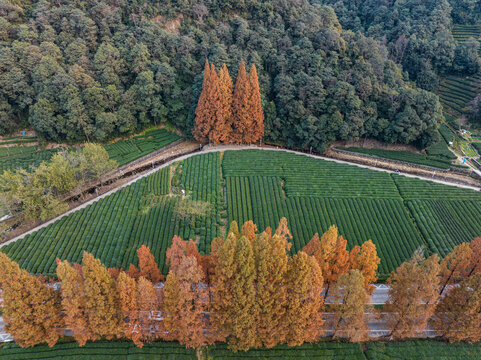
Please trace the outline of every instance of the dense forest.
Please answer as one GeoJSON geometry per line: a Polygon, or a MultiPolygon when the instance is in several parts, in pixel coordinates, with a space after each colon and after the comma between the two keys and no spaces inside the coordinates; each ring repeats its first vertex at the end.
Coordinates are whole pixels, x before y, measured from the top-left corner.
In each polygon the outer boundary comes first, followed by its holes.
{"type": "MultiPolygon", "coordinates": [[[[470,55],[478,45],[469,43],[457,48],[449,32],[451,7],[447,1],[385,1],[379,6],[379,1],[279,0],[216,1],[210,0],[129,1],[125,0],[44,0],[32,2],[25,0],[0,0],[0,129],[3,134],[22,126],[31,126],[47,140],[75,142],[86,140],[104,141],[115,136],[127,134],[153,123],[168,121],[190,136],[202,83],[204,62],[206,58],[218,69],[225,63],[236,75],[241,58],[257,67],[265,117],[265,140],[293,147],[323,151],[329,142],[335,140],[354,140],[367,137],[387,142],[402,142],[423,148],[435,142],[442,112],[438,97],[431,92],[437,81],[437,74],[455,71],[467,71],[470,55]]],[[[467,11],[470,1],[458,8],[457,15],[467,11]]]]}

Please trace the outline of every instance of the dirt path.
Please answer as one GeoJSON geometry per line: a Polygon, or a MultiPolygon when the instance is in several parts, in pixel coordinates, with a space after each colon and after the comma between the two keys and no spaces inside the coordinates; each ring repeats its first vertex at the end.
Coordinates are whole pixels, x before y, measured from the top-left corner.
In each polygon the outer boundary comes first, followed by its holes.
{"type": "MultiPolygon", "coordinates": [[[[292,150],[276,148],[239,145],[221,145],[217,146],[205,146],[201,152],[192,153],[185,155],[179,156],[115,188],[97,197],[82,204],[77,207],[26,232],[0,245],[0,248],[21,239],[27,235],[45,227],[70,214],[86,207],[103,198],[108,196],[137,181],[159,170],[171,165],[171,164],[188,158],[206,153],[217,152],[221,152],[230,150],[237,151],[235,150],[255,149],[265,151],[282,151],[328,161],[355,166],[381,172],[392,173],[393,171],[336,159],[326,157],[318,155],[308,154],[292,150]]],[[[403,176],[425,180],[466,189],[480,190],[480,187],[458,184],[449,182],[411,174],[402,173],[403,176]]]]}

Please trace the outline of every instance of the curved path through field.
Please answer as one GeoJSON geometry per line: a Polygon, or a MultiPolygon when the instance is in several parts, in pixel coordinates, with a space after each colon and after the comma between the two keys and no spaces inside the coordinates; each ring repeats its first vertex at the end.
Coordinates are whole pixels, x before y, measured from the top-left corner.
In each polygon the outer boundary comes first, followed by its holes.
{"type": "MultiPolygon", "coordinates": [[[[309,154],[302,152],[281,148],[265,147],[261,147],[253,145],[221,145],[217,146],[205,146],[202,151],[179,156],[149,171],[142,175],[107,192],[72,209],[67,212],[40,225],[4,243],[0,244],[0,248],[21,239],[27,235],[32,233],[42,228],[46,227],[60,219],[72,213],[82,209],[99,200],[114,193],[131,184],[165,167],[169,166],[173,163],[195,156],[212,152],[221,152],[231,150],[240,150],[253,149],[269,151],[282,151],[338,163],[348,164],[351,165],[376,171],[391,173],[394,171],[374,167],[326,157],[319,155],[309,154]]],[[[413,178],[418,178],[423,180],[427,180],[447,185],[480,191],[481,188],[473,186],[459,184],[417,175],[402,173],[402,175],[413,178]]]]}

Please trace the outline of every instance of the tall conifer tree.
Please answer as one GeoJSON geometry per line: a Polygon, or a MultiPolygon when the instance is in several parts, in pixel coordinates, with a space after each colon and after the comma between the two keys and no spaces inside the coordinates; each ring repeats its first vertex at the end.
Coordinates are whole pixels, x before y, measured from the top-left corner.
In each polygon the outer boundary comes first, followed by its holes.
{"type": "Polygon", "coordinates": [[[249,74],[249,83],[250,87],[249,102],[249,110],[250,116],[252,120],[252,127],[249,128],[245,138],[246,143],[254,143],[260,140],[264,135],[264,114],[262,108],[260,90],[257,72],[255,64],[252,64],[249,74]]]}
{"type": "Polygon", "coordinates": [[[80,346],[84,346],[88,340],[92,338],[88,320],[87,307],[87,298],[85,292],[82,274],[80,266],[74,267],[67,261],[62,261],[57,258],[57,277],[62,284],[60,289],[61,291],[61,302],[65,315],[65,326],[73,331],[73,336],[80,346]]]}
{"type": "Polygon", "coordinates": [[[225,126],[223,130],[223,137],[222,141],[226,143],[232,142],[233,131],[232,127],[233,119],[232,109],[233,95],[233,83],[232,79],[229,74],[227,66],[224,63],[219,73],[219,86],[221,94],[222,104],[224,111],[225,126]]]}
{"type": "Polygon", "coordinates": [[[245,65],[242,59],[239,69],[235,85],[232,104],[233,118],[233,142],[238,143],[246,143],[247,141],[246,135],[248,134],[249,129],[253,127],[252,117],[250,113],[250,105],[249,100],[251,91],[250,88],[250,83],[246,71],[245,65]]]}
{"type": "Polygon", "coordinates": [[[367,240],[369,241],[364,242],[361,247],[357,246],[358,245],[354,246],[350,253],[349,260],[351,269],[356,269],[360,271],[364,278],[366,290],[371,295],[375,288],[371,284],[375,283],[377,279],[376,272],[380,263],[380,259],[377,255],[376,246],[371,240],[367,240]]]}
{"type": "Polygon", "coordinates": [[[193,131],[193,134],[196,140],[203,142],[209,141],[218,142],[213,136],[215,127],[218,126],[223,126],[224,118],[224,113],[219,85],[219,80],[214,68],[210,66],[206,58],[202,90],[195,113],[195,123],[193,131]]]}
{"type": "Polygon", "coordinates": [[[128,318],[128,322],[123,321],[123,333],[126,338],[130,339],[139,347],[143,347],[143,344],[141,340],[142,335],[138,318],[139,314],[138,303],[138,295],[136,280],[128,276],[125,272],[121,271],[117,279],[116,283],[120,301],[120,308],[123,320],[128,318]]]}
{"type": "Polygon", "coordinates": [[[287,243],[279,234],[272,237],[264,232],[256,236],[253,244],[256,268],[256,288],[257,292],[256,296],[257,316],[257,337],[262,345],[269,348],[285,341],[286,334],[287,330],[284,323],[285,313],[287,305],[287,294],[286,279],[288,259],[287,250],[287,243]]]}

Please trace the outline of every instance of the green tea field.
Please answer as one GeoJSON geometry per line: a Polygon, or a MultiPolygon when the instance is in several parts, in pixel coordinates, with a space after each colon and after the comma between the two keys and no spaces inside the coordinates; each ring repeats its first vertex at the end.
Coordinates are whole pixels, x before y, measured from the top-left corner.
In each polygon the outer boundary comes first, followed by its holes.
{"type": "MultiPolygon", "coordinates": [[[[209,358],[214,360],[259,359],[275,359],[284,360],[293,359],[306,360],[311,359],[328,360],[442,360],[474,360],[479,358],[480,344],[472,344],[460,343],[450,344],[446,342],[427,340],[416,340],[418,341],[394,342],[377,342],[367,343],[364,348],[359,344],[343,342],[322,342],[315,344],[305,344],[295,347],[280,345],[270,349],[263,348],[234,353],[226,348],[224,344],[212,346],[208,349],[209,358]]],[[[150,360],[158,359],[167,360],[193,360],[197,358],[194,350],[174,342],[157,342],[146,344],[141,348],[137,348],[133,343],[117,341],[113,342],[101,341],[87,343],[84,347],[80,347],[75,343],[60,343],[51,348],[45,345],[23,349],[14,344],[7,344],[0,348],[0,357],[4,360],[38,360],[42,359],[63,360],[150,360]]]]}
{"type": "Polygon", "coordinates": [[[91,252],[108,266],[127,268],[129,264],[136,261],[135,251],[143,244],[150,247],[165,274],[165,252],[175,234],[195,240],[201,252],[208,253],[210,241],[215,237],[224,234],[228,222],[235,220],[241,223],[252,218],[260,230],[268,226],[275,227],[281,217],[286,217],[293,236],[292,253],[300,250],[316,232],[323,233],[331,224],[336,224],[350,247],[370,239],[375,243],[381,258],[380,273],[388,274],[422,245],[430,252],[436,252],[443,256],[457,244],[481,235],[481,192],[426,181],[290,153],[259,150],[244,150],[199,154],[156,172],[86,207],[1,249],[24,268],[34,273],[54,274],[56,257],[78,262],[84,250],[91,252]],[[180,218],[174,215],[174,210],[181,200],[180,190],[185,190],[189,199],[211,203],[208,215],[194,219],[180,218]]]}

